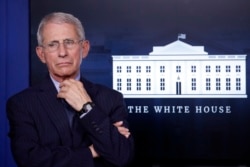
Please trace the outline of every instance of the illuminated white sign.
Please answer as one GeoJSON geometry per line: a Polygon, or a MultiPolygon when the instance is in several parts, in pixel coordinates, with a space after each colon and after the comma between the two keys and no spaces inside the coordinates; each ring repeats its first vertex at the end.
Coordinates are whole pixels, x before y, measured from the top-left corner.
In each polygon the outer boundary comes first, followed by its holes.
{"type": "Polygon", "coordinates": [[[177,40],[165,46],[157,46],[153,47],[153,51],[148,54],[150,55],[113,55],[113,89],[120,91],[124,96],[126,98],[247,98],[246,89],[246,55],[210,55],[204,51],[204,46],[193,46],[179,40],[177,40]]]}

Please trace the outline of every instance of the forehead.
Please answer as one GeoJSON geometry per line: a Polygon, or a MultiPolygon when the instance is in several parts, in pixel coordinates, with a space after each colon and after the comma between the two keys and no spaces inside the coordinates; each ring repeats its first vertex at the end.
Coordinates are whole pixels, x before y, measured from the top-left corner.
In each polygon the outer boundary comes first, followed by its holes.
{"type": "Polygon", "coordinates": [[[66,39],[75,39],[77,38],[77,34],[76,27],[74,25],[66,23],[48,23],[44,26],[42,34],[43,38],[43,42],[47,42],[51,41],[56,40],[60,41],[66,39]]]}

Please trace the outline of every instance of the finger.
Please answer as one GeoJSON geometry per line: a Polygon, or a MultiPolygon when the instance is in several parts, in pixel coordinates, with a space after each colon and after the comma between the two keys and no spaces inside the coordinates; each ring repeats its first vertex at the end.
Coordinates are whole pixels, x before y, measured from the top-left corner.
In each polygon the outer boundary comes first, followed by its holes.
{"type": "Polygon", "coordinates": [[[127,138],[129,138],[130,134],[131,133],[128,133],[124,136],[127,138]]]}
{"type": "Polygon", "coordinates": [[[117,121],[119,122],[115,122],[113,125],[117,127],[119,127],[123,125],[123,121],[117,121]]]}
{"type": "Polygon", "coordinates": [[[117,127],[119,131],[129,132],[128,131],[130,130],[127,128],[123,127],[119,126],[121,127],[117,127]]]}
{"type": "Polygon", "coordinates": [[[77,81],[76,81],[72,79],[67,79],[63,81],[62,81],[59,86],[59,88],[61,88],[68,87],[69,89],[69,87],[74,88],[74,87],[77,88],[77,81]]]}
{"type": "Polygon", "coordinates": [[[119,133],[127,138],[130,136],[130,132],[121,132],[119,133]]]}
{"type": "Polygon", "coordinates": [[[120,134],[126,137],[129,137],[130,136],[130,132],[120,132],[120,134]]]}
{"type": "Polygon", "coordinates": [[[118,127],[118,129],[119,133],[120,133],[125,136],[131,135],[130,134],[129,129],[127,128],[122,127],[118,127]]]}

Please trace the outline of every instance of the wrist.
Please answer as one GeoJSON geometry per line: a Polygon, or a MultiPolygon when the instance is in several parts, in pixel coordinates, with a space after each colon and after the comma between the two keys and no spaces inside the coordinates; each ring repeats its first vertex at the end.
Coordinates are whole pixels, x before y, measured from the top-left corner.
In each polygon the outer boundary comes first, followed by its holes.
{"type": "Polygon", "coordinates": [[[84,104],[83,104],[82,108],[77,112],[80,117],[81,117],[81,115],[85,114],[91,111],[95,105],[93,102],[88,102],[84,104]]]}

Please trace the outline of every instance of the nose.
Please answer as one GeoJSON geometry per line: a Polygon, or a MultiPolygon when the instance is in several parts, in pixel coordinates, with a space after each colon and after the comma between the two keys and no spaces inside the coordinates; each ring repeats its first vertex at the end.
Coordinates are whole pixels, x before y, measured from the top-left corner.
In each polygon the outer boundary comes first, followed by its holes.
{"type": "Polygon", "coordinates": [[[67,51],[65,47],[62,43],[60,43],[58,49],[60,58],[61,57],[65,57],[67,54],[67,52],[65,51],[67,51]]]}

